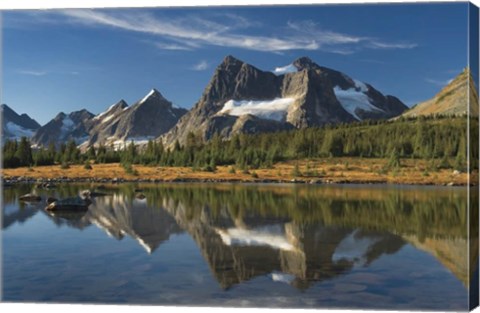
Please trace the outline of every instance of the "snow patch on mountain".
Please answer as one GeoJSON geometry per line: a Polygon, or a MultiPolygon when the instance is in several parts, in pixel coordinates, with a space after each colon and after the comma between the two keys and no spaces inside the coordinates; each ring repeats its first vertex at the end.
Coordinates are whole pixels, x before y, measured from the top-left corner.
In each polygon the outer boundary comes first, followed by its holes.
{"type": "Polygon", "coordinates": [[[253,100],[230,100],[226,102],[221,110],[216,114],[225,114],[233,116],[239,116],[249,114],[256,116],[260,118],[273,120],[280,121],[284,120],[289,108],[294,102],[296,98],[278,98],[271,100],[261,100],[257,101],[253,100]]]}
{"type": "Polygon", "coordinates": [[[114,136],[107,138],[107,143],[111,143],[113,144],[114,150],[121,150],[125,148],[132,142],[136,145],[143,145],[148,144],[149,140],[153,140],[156,138],[153,136],[145,136],[133,137],[129,137],[125,139],[116,139],[116,141],[114,136]]]}
{"type": "Polygon", "coordinates": [[[371,103],[372,100],[364,93],[368,92],[368,86],[360,81],[354,80],[355,84],[355,88],[352,88],[344,90],[338,86],[334,86],[334,92],[337,99],[345,110],[358,120],[362,119],[356,114],[357,108],[365,111],[376,111],[385,112],[378,108],[371,103]]]}
{"type": "Polygon", "coordinates": [[[60,129],[62,138],[64,138],[67,134],[69,132],[74,129],[75,124],[73,120],[70,117],[66,116],[62,121],[62,125],[60,129]]]}
{"type": "Polygon", "coordinates": [[[19,140],[21,137],[25,137],[29,138],[33,136],[34,131],[23,127],[12,122],[7,122],[4,127],[5,127],[5,133],[6,137],[12,140],[19,140]]]}
{"type": "Polygon", "coordinates": [[[282,75],[288,73],[293,73],[298,72],[298,70],[293,64],[289,64],[289,65],[281,67],[276,67],[273,72],[277,75],[282,75]]]}
{"type": "Polygon", "coordinates": [[[353,79],[354,83],[355,83],[355,87],[360,91],[366,93],[364,92],[368,92],[368,86],[364,83],[355,79],[353,79]]]}
{"type": "Polygon", "coordinates": [[[104,118],[101,122],[102,124],[107,122],[116,116],[113,114],[110,115],[104,118]]]}
{"type": "Polygon", "coordinates": [[[148,142],[149,141],[154,139],[154,136],[140,136],[138,137],[130,137],[125,140],[128,144],[129,143],[133,141],[135,145],[143,144],[147,144],[148,142]]]}

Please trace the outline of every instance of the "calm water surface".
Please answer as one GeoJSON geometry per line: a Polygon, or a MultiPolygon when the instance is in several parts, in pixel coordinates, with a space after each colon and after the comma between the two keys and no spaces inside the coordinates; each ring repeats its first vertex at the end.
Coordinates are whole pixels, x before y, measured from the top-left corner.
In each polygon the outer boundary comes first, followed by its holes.
{"type": "MultiPolygon", "coordinates": [[[[3,195],[3,300],[29,302],[120,303],[140,304],[279,307],[352,308],[466,310],[468,306],[467,193],[465,188],[363,186],[221,185],[181,184],[149,185],[106,185],[106,196],[96,197],[85,214],[53,216],[43,210],[45,203],[19,203],[18,196],[32,191],[33,186],[25,185],[5,189],[3,195]],[[137,200],[135,189],[141,189],[147,199],[137,200]]],[[[36,190],[43,198],[54,196],[60,198],[77,195],[83,189],[95,190],[96,185],[61,185],[53,190],[36,190]]]]}

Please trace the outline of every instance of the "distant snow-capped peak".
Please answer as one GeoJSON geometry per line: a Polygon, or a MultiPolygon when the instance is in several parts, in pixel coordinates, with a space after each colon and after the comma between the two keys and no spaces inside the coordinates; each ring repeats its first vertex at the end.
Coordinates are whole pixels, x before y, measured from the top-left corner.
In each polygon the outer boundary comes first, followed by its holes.
{"type": "Polygon", "coordinates": [[[157,96],[157,95],[161,96],[160,92],[154,88],[152,89],[151,89],[149,93],[137,103],[141,104],[148,100],[150,97],[157,96]]]}

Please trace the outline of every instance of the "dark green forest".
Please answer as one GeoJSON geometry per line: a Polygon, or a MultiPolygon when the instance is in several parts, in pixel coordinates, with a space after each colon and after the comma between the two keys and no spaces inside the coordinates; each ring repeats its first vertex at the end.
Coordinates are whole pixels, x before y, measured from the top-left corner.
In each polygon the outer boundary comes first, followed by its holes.
{"type": "MultiPolygon", "coordinates": [[[[213,171],[217,165],[233,165],[240,169],[270,168],[277,162],[282,161],[326,157],[341,157],[384,158],[397,163],[401,158],[438,159],[443,167],[467,170],[468,125],[471,138],[478,138],[478,119],[472,119],[469,126],[467,117],[437,117],[402,118],[394,121],[368,121],[346,124],[331,125],[320,128],[311,128],[273,133],[235,135],[228,140],[223,140],[216,134],[206,143],[194,133],[190,133],[184,146],[176,142],[173,148],[166,148],[160,142],[151,141],[144,147],[135,146],[132,141],[122,149],[117,151],[111,146],[90,147],[84,154],[77,147],[77,143],[71,141],[66,144],[61,144],[58,148],[52,143],[46,148],[32,149],[28,140],[24,137],[19,141],[6,141],[3,148],[3,167],[8,168],[59,164],[63,167],[67,167],[71,164],[84,164],[87,169],[91,162],[100,163],[121,163],[128,169],[133,164],[139,164],[157,166],[185,166],[200,170],[213,171]]],[[[474,161],[471,168],[478,168],[478,145],[471,145],[468,152],[474,161]]]]}

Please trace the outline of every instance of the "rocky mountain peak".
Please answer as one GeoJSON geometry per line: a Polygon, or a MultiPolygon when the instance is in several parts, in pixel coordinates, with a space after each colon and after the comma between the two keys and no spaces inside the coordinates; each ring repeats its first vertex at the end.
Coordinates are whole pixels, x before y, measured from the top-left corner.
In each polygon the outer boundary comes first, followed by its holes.
{"type": "Polygon", "coordinates": [[[53,143],[58,146],[62,143],[72,140],[79,144],[87,140],[88,138],[88,134],[86,130],[86,125],[95,115],[85,109],[75,111],[68,114],[61,112],[52,120],[38,129],[32,137],[32,142],[39,146],[46,146],[51,143],[53,143]]]}
{"type": "Polygon", "coordinates": [[[109,109],[104,113],[109,113],[111,114],[116,113],[122,111],[129,106],[128,105],[122,98],[121,100],[109,107],[109,109]]]}
{"type": "Polygon", "coordinates": [[[158,100],[166,101],[166,100],[163,96],[157,89],[153,88],[154,89],[151,89],[147,95],[138,102],[136,103],[141,104],[142,104],[148,101],[147,100],[155,99],[158,100]]]}
{"type": "Polygon", "coordinates": [[[227,55],[223,60],[220,66],[225,65],[223,66],[234,65],[242,65],[244,62],[238,59],[231,55],[227,55]]]}
{"type": "Polygon", "coordinates": [[[105,111],[95,116],[92,121],[97,121],[101,120],[103,122],[110,120],[116,116],[122,113],[128,106],[128,104],[122,99],[116,103],[112,105],[105,111]]]}
{"type": "Polygon", "coordinates": [[[66,116],[67,115],[63,112],[61,112],[57,114],[53,120],[58,121],[63,120],[66,116]]]}
{"type": "Polygon", "coordinates": [[[30,118],[27,114],[23,114],[19,115],[12,109],[5,104],[2,104],[1,107],[2,130],[2,142],[6,139],[14,140],[18,140],[22,137],[31,137],[34,131],[41,127],[34,119],[30,118]]]}
{"type": "Polygon", "coordinates": [[[320,67],[308,57],[304,57],[306,56],[296,59],[292,64],[299,70],[303,70],[305,69],[310,70],[315,69],[319,69],[320,67]]]}
{"type": "Polygon", "coordinates": [[[120,101],[116,103],[114,107],[116,108],[118,107],[123,109],[124,108],[128,106],[128,105],[124,99],[121,99],[120,101]]]}
{"type": "Polygon", "coordinates": [[[40,126],[34,119],[30,118],[30,116],[24,113],[20,115],[19,115],[12,109],[7,105],[2,103],[1,108],[2,117],[5,121],[9,121],[21,126],[24,127],[31,129],[36,129],[40,127],[40,126]]]}
{"type": "Polygon", "coordinates": [[[150,91],[150,95],[154,97],[162,97],[163,99],[163,96],[157,89],[153,88],[150,91]]]}
{"type": "Polygon", "coordinates": [[[58,144],[64,143],[72,139],[83,149],[100,144],[107,145],[113,144],[116,148],[122,147],[125,142],[132,141],[139,143],[145,142],[149,139],[155,138],[169,130],[187,110],[173,106],[157,89],[153,88],[141,99],[131,106],[122,99],[110,106],[100,114],[95,115],[84,109],[66,114],[61,112],[52,120],[37,131],[32,138],[32,142],[39,146],[46,146],[51,142],[58,144]]]}
{"type": "Polygon", "coordinates": [[[215,72],[214,77],[222,76],[235,76],[240,70],[245,63],[245,62],[242,61],[230,55],[227,55],[223,60],[217,67],[215,72]]]}
{"type": "Polygon", "coordinates": [[[401,114],[407,107],[395,97],[385,96],[371,86],[354,79],[339,71],[320,66],[307,57],[299,58],[289,65],[276,68],[274,72],[263,71],[230,55],[219,65],[201,97],[191,110],[167,133],[161,137],[163,142],[170,147],[177,139],[182,145],[190,132],[201,135],[202,139],[208,140],[216,133],[225,138],[235,133],[267,132],[293,128],[303,128],[368,119],[385,119],[401,114]]]}
{"type": "Polygon", "coordinates": [[[9,106],[5,104],[1,104],[1,109],[3,114],[11,113],[14,112],[9,106]]]}
{"type": "Polygon", "coordinates": [[[68,116],[71,118],[75,120],[81,121],[85,121],[94,117],[95,115],[87,110],[85,109],[80,109],[82,110],[71,112],[68,116]]]}

